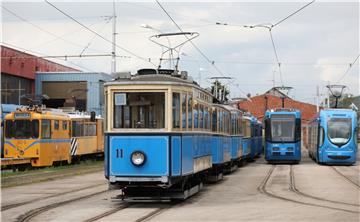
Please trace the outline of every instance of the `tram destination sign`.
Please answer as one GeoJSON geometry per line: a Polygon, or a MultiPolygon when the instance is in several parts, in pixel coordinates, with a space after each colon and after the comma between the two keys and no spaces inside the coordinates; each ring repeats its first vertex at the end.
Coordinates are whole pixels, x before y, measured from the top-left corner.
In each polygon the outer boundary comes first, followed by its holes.
{"type": "Polygon", "coordinates": [[[15,113],[14,118],[17,119],[25,119],[30,118],[30,113],[15,113]]]}
{"type": "Polygon", "coordinates": [[[118,106],[122,105],[126,105],[126,93],[116,93],[115,96],[115,105],[118,106]]]}

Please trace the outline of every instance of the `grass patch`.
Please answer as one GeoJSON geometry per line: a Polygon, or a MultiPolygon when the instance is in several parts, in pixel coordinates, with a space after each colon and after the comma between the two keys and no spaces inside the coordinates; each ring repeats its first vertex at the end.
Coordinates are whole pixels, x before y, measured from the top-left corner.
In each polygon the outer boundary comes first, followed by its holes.
{"type": "Polygon", "coordinates": [[[104,162],[103,160],[97,160],[99,161],[92,160],[88,160],[86,161],[82,161],[82,162],[78,164],[74,164],[59,166],[55,166],[40,168],[31,168],[27,169],[24,171],[16,171],[14,172],[10,170],[1,170],[1,177],[2,179],[12,177],[28,176],[35,175],[59,172],[72,171],[77,169],[92,168],[98,168],[102,166],[103,166],[104,162]]]}

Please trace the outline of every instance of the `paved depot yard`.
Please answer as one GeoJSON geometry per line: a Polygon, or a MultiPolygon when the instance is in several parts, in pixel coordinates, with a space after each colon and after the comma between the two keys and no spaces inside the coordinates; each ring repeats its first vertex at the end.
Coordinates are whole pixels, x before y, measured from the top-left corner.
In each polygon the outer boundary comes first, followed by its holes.
{"type": "Polygon", "coordinates": [[[201,193],[183,202],[167,203],[123,203],[110,200],[118,191],[105,191],[107,186],[102,172],[76,176],[45,182],[2,189],[2,221],[147,221],[151,220],[156,221],[360,221],[360,211],[359,162],[354,166],[347,167],[343,166],[333,167],[317,165],[307,157],[307,152],[303,151],[303,161],[297,165],[267,165],[262,157],[227,176],[221,182],[205,186],[201,193]]]}

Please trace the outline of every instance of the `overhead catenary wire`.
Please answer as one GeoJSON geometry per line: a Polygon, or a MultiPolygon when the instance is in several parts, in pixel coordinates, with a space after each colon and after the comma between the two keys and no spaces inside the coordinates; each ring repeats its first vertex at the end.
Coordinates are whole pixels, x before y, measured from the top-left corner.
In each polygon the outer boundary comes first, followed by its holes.
{"type": "MultiPolygon", "coordinates": [[[[49,35],[56,37],[57,39],[61,39],[63,41],[67,43],[75,46],[79,48],[83,48],[84,46],[74,42],[70,41],[47,30],[30,21],[29,21],[23,17],[12,11],[5,7],[6,6],[0,5],[1,7],[2,8],[9,13],[20,20],[31,25],[41,31],[49,35]]],[[[94,51],[98,51],[100,50],[96,50],[94,51]]]]}
{"type": "MultiPolygon", "coordinates": [[[[85,51],[86,50],[90,47],[91,44],[97,36],[98,35],[93,35],[93,36],[88,43],[83,49],[80,53],[81,56],[85,51]]],[[[99,29],[100,33],[106,26],[110,21],[110,19],[108,19],[104,25],[100,31],[99,29]]]]}
{"type": "MultiPolygon", "coordinates": [[[[35,51],[23,48],[9,43],[1,42],[1,44],[6,45],[10,47],[14,48],[25,53],[30,53],[35,55],[35,56],[40,58],[43,57],[48,56],[43,53],[37,52],[35,52],[35,51]],[[39,55],[41,56],[38,56],[39,55]]],[[[66,59],[62,59],[59,57],[57,57],[53,59],[55,59],[68,62],[69,63],[81,69],[91,72],[97,72],[95,71],[90,69],[82,66],[70,61],[64,60],[66,59]]]]}
{"type": "Polygon", "coordinates": [[[314,0],[310,2],[305,5],[289,15],[279,21],[272,25],[272,28],[278,25],[291,17],[296,14],[310,5],[316,1],[314,0]]]}
{"type": "MultiPolygon", "coordinates": [[[[91,29],[76,19],[72,16],[62,10],[47,0],[45,0],[45,2],[64,15],[87,30],[91,32],[105,41],[111,44],[113,44],[114,43],[110,40],[101,35],[95,31],[91,29]]],[[[117,44],[115,44],[116,47],[130,54],[139,59],[152,64],[154,66],[156,66],[151,60],[138,55],[135,53],[117,44]]]]}
{"type": "MultiPolygon", "coordinates": [[[[213,66],[213,67],[220,75],[225,76],[225,74],[215,65],[215,61],[211,60],[194,42],[190,40],[191,41],[189,41],[192,45],[202,56],[207,62],[213,66]]],[[[162,5],[158,0],[156,0],[156,1],[159,6],[163,11],[169,18],[174,24],[181,32],[185,32],[183,30],[172,17],[162,5]]],[[[185,36],[188,40],[189,40],[189,37],[185,36]]]]}
{"type": "Polygon", "coordinates": [[[279,71],[280,80],[282,85],[283,85],[283,79],[281,69],[281,64],[279,60],[276,48],[273,37],[271,29],[269,29],[269,32],[273,48],[275,56],[279,71]]]}
{"type": "MultiPolygon", "coordinates": [[[[283,80],[281,68],[281,62],[280,62],[276,47],[274,39],[272,33],[272,29],[280,24],[307,7],[316,1],[314,0],[313,0],[295,11],[284,18],[280,20],[274,24],[270,23],[265,23],[254,25],[242,25],[242,27],[249,28],[254,28],[258,27],[267,28],[269,32],[271,42],[277,64],[279,71],[280,80],[282,85],[283,85],[283,80]]],[[[235,26],[239,26],[241,25],[236,25],[225,23],[217,22],[214,24],[218,25],[235,26]]]]}
{"type": "Polygon", "coordinates": [[[360,54],[359,53],[352,63],[350,63],[348,68],[342,76],[338,79],[337,83],[338,83],[344,79],[345,77],[349,72],[354,65],[357,61],[359,58],[360,54]]]}

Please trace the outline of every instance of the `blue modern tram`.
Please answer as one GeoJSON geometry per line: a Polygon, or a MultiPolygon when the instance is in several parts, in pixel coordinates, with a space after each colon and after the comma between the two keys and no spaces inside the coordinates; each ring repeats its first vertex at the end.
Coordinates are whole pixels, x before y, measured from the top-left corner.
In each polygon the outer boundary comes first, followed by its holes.
{"type": "MultiPolygon", "coordinates": [[[[215,181],[222,178],[223,172],[236,164],[243,158],[242,143],[242,116],[239,110],[226,105],[218,104],[210,92],[201,88],[187,77],[185,73],[179,73],[173,70],[164,70],[144,69],[138,71],[135,75],[109,82],[104,85],[106,97],[105,157],[105,176],[109,181],[110,187],[114,189],[121,189],[122,193],[120,197],[133,200],[146,199],[185,199],[198,191],[201,187],[203,182],[211,179],[215,181]]],[[[244,128],[250,132],[250,128],[244,128]]]]}
{"type": "Polygon", "coordinates": [[[357,132],[358,130],[357,115],[355,111],[348,109],[326,109],[320,111],[317,117],[311,121],[308,127],[308,142],[307,140],[309,156],[317,162],[321,164],[328,164],[332,165],[336,164],[341,165],[351,165],[356,163],[358,150],[357,143],[357,132]]]}
{"type": "Polygon", "coordinates": [[[286,109],[278,109],[276,110],[271,110],[266,112],[264,120],[265,122],[265,159],[269,162],[282,161],[299,163],[301,159],[301,115],[300,111],[296,110],[286,109]]]}

